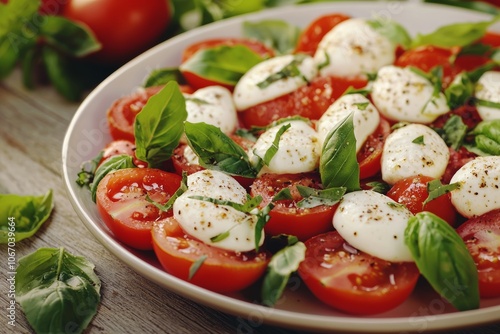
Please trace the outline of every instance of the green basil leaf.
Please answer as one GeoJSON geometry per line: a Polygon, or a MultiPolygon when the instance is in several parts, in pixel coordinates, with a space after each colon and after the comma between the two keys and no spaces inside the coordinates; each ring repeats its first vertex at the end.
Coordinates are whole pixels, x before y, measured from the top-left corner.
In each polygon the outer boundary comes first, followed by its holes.
{"type": "Polygon", "coordinates": [[[101,49],[101,45],[97,40],[90,29],[85,26],[60,16],[45,16],[40,27],[40,34],[48,44],[74,57],[82,57],[101,49]]]}
{"type": "Polygon", "coordinates": [[[90,186],[95,176],[95,173],[99,164],[102,159],[104,151],[102,149],[99,154],[94,158],[90,160],[83,163],[81,167],[81,171],[78,173],[76,182],[80,187],[87,186],[90,188],[90,186]]]}
{"type": "Polygon", "coordinates": [[[251,68],[263,60],[259,55],[251,50],[247,47],[242,45],[227,46],[227,45],[213,47],[200,50],[180,66],[180,71],[193,73],[205,79],[214,81],[223,84],[234,86],[245,73],[251,68]]]}
{"type": "Polygon", "coordinates": [[[476,98],[474,98],[474,101],[476,105],[492,108],[500,109],[500,102],[496,102],[492,101],[484,100],[476,98]]]}
{"type": "Polygon", "coordinates": [[[301,29],[282,20],[263,20],[259,22],[243,22],[243,36],[249,38],[258,40],[275,50],[279,54],[289,54],[294,50],[301,32],[301,29]]]}
{"type": "Polygon", "coordinates": [[[439,179],[438,179],[430,181],[427,185],[427,188],[428,196],[424,202],[423,201],[423,205],[425,205],[429,202],[456,189],[460,189],[460,183],[455,183],[443,185],[439,179]]]}
{"type": "Polygon", "coordinates": [[[0,243],[5,244],[13,240],[17,242],[30,237],[34,235],[49,217],[53,208],[53,194],[51,189],[45,195],[39,196],[23,196],[11,194],[0,194],[0,201],[2,204],[0,211],[0,243]]]}
{"type": "Polygon", "coordinates": [[[46,45],[42,50],[42,57],[46,71],[51,82],[57,91],[67,99],[71,101],[78,101],[81,97],[85,88],[83,82],[77,79],[79,77],[73,64],[68,57],[60,53],[56,50],[46,45]]]}
{"type": "Polygon", "coordinates": [[[94,265],[82,257],[73,255],[67,252],[62,248],[41,248],[19,260],[16,277],[16,299],[21,306],[29,323],[37,333],[81,333],[88,325],[96,313],[100,298],[100,280],[94,272],[94,265]]]}
{"type": "Polygon", "coordinates": [[[181,185],[165,204],[163,205],[160,203],[156,202],[149,197],[149,195],[146,195],[146,200],[156,206],[159,210],[163,211],[167,211],[171,210],[176,199],[184,193],[188,189],[187,182],[187,173],[183,171],[182,176],[181,185]]]}
{"type": "Polygon", "coordinates": [[[127,168],[134,168],[133,159],[130,155],[123,154],[114,156],[107,159],[98,167],[95,173],[92,184],[90,186],[91,195],[94,202],[96,201],[96,194],[98,185],[101,180],[108,174],[114,171],[127,168]]]}
{"type": "Polygon", "coordinates": [[[281,296],[285,288],[291,274],[297,270],[300,264],[305,258],[306,247],[304,243],[298,242],[293,245],[286,247],[275,254],[270,261],[266,275],[265,275],[262,287],[262,300],[264,305],[273,306],[281,296]]]}
{"type": "Polygon", "coordinates": [[[488,155],[500,155],[500,143],[494,140],[483,135],[478,135],[476,136],[475,137],[475,144],[477,148],[488,155]]]}
{"type": "Polygon", "coordinates": [[[279,149],[279,142],[281,138],[281,136],[292,126],[288,123],[280,127],[280,128],[277,132],[272,144],[271,145],[266,151],[263,158],[255,154],[255,156],[258,160],[258,162],[256,168],[257,171],[260,171],[263,167],[265,165],[269,166],[269,165],[271,161],[278,151],[279,149]]]}
{"type": "Polygon", "coordinates": [[[237,175],[245,177],[254,178],[257,174],[257,172],[249,160],[245,151],[230,138],[221,131],[218,127],[204,123],[194,123],[186,122],[185,127],[185,132],[189,145],[200,159],[200,165],[206,168],[225,172],[232,175],[237,175]]]}
{"type": "Polygon", "coordinates": [[[499,12],[498,8],[495,6],[483,1],[455,0],[424,0],[424,2],[441,4],[459,7],[473,10],[490,14],[497,15],[499,12]]]}
{"type": "Polygon", "coordinates": [[[0,59],[3,61],[0,61],[0,79],[6,78],[12,71],[15,67],[20,57],[18,50],[12,46],[11,42],[9,41],[8,37],[0,38],[0,59]]]}
{"type": "Polygon", "coordinates": [[[366,183],[366,186],[370,187],[370,190],[383,194],[387,194],[390,189],[391,189],[391,185],[388,184],[384,182],[374,181],[372,182],[370,182],[366,183]]]}
{"type": "Polygon", "coordinates": [[[199,200],[206,201],[214,204],[228,206],[232,207],[234,209],[244,213],[252,213],[259,205],[263,201],[261,196],[252,197],[248,197],[246,202],[242,204],[238,203],[228,200],[222,200],[214,198],[203,196],[191,196],[188,198],[199,200]]]}
{"type": "Polygon", "coordinates": [[[160,91],[149,99],[141,111],[137,114],[134,125],[134,131],[136,142],[136,157],[140,160],[147,162],[149,167],[158,167],[172,156],[174,149],[178,146],[181,137],[184,131],[184,122],[187,117],[185,99],[176,82],[171,81],[160,91]]]}
{"type": "Polygon", "coordinates": [[[0,37],[6,36],[10,33],[19,34],[21,39],[28,38],[28,36],[32,36],[33,30],[38,25],[34,22],[40,22],[41,19],[38,10],[41,4],[41,0],[19,0],[15,1],[9,1],[5,4],[0,4],[0,37]],[[24,31],[21,29],[27,29],[24,31]]]}
{"type": "Polygon", "coordinates": [[[412,40],[409,34],[405,28],[397,22],[383,18],[378,19],[370,20],[367,21],[371,28],[375,30],[382,35],[386,37],[395,44],[401,46],[405,49],[409,48],[412,40]]]}
{"type": "Polygon", "coordinates": [[[286,187],[282,189],[278,192],[278,193],[273,196],[272,201],[273,202],[281,200],[292,200],[293,198],[292,194],[291,193],[290,188],[286,187]]]}
{"type": "Polygon", "coordinates": [[[144,82],[143,87],[148,87],[164,85],[171,81],[175,81],[180,84],[184,84],[185,80],[182,75],[182,74],[178,68],[163,68],[161,69],[157,69],[152,71],[144,82]]]}
{"type": "Polygon", "coordinates": [[[497,119],[489,121],[483,121],[478,124],[471,133],[474,137],[474,143],[476,147],[487,155],[500,155],[500,119],[497,119]]]}
{"type": "Polygon", "coordinates": [[[262,232],[265,226],[269,220],[270,218],[270,212],[274,207],[274,203],[270,203],[256,213],[257,219],[256,225],[255,228],[255,249],[257,253],[259,251],[259,247],[260,241],[262,237],[262,232]]]}
{"type": "Polygon", "coordinates": [[[299,185],[297,185],[297,189],[303,198],[303,199],[296,204],[298,208],[311,208],[316,207],[322,205],[332,206],[339,202],[342,198],[346,191],[346,187],[340,187],[324,189],[316,189],[299,185]]]}
{"type": "Polygon", "coordinates": [[[473,309],[477,309],[480,301],[478,283],[478,273],[474,262],[463,240],[448,223],[432,213],[426,212],[421,212],[410,218],[405,233],[405,242],[409,248],[421,273],[438,293],[460,311],[473,309]]]}
{"type": "Polygon", "coordinates": [[[34,82],[34,77],[37,53],[36,48],[32,48],[25,51],[23,55],[21,65],[22,63],[22,79],[24,87],[28,89],[33,89],[35,85],[34,82]]]}
{"type": "Polygon", "coordinates": [[[360,189],[359,174],[359,165],[357,161],[356,150],[356,140],[354,134],[353,113],[352,113],[330,131],[325,140],[322,150],[319,169],[323,186],[325,189],[339,187],[345,187],[347,192],[355,191],[360,189]]]}
{"type": "Polygon", "coordinates": [[[447,145],[455,150],[457,150],[461,147],[466,136],[468,131],[468,127],[464,123],[461,117],[456,115],[452,115],[446,122],[443,127],[441,135],[447,145]]]}
{"type": "Polygon", "coordinates": [[[418,137],[416,137],[413,141],[412,139],[412,143],[419,145],[425,145],[424,138],[424,136],[422,135],[418,137]]]}
{"type": "Polygon", "coordinates": [[[288,64],[284,66],[281,70],[272,74],[262,81],[256,84],[261,89],[266,88],[272,84],[283,79],[294,77],[301,77],[307,84],[308,79],[303,75],[299,68],[299,66],[305,58],[306,56],[301,54],[297,54],[299,55],[294,56],[293,60],[288,64]]]}
{"type": "Polygon", "coordinates": [[[491,25],[500,19],[497,15],[493,20],[479,22],[455,23],[440,27],[433,32],[428,34],[419,34],[412,40],[411,48],[415,48],[422,45],[432,45],[440,47],[462,47],[470,44],[480,39],[491,25]]]}
{"type": "Polygon", "coordinates": [[[474,90],[474,84],[466,73],[460,73],[455,79],[445,90],[444,92],[448,102],[449,109],[454,109],[464,104],[473,96],[474,90]]]}
{"type": "Polygon", "coordinates": [[[208,257],[207,255],[203,255],[200,257],[195,261],[193,263],[190,267],[189,270],[188,280],[191,280],[202,265],[208,257]]]}

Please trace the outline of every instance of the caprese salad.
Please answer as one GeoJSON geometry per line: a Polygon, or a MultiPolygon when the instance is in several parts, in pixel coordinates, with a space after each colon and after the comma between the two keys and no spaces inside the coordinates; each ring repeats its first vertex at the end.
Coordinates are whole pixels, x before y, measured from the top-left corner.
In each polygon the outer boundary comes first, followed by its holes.
{"type": "MultiPolygon", "coordinates": [[[[458,310],[478,309],[480,298],[500,297],[500,75],[497,64],[500,35],[488,30],[497,18],[484,22],[462,23],[441,27],[432,33],[411,37],[399,23],[386,20],[353,17],[335,12],[318,18],[294,37],[272,43],[254,37],[265,35],[269,22],[245,23],[245,37],[212,39],[196,43],[185,49],[180,67],[155,70],[138,92],[119,99],[106,111],[112,142],[81,170],[77,182],[88,186],[103,220],[118,240],[138,250],[153,251],[164,269],[172,275],[217,292],[233,292],[259,284],[262,304],[272,306],[281,296],[291,275],[297,275],[318,299],[335,308],[351,314],[373,314],[390,310],[406,300],[421,277],[458,310]]],[[[286,23],[277,26],[274,20],[273,27],[294,29],[286,23]]]]}

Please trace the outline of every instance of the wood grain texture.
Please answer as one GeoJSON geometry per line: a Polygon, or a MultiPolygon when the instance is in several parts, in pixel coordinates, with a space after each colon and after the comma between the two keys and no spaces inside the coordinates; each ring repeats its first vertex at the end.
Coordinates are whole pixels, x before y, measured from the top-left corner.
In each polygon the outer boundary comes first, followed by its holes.
{"type": "MultiPolygon", "coordinates": [[[[67,197],[61,174],[61,145],[68,125],[79,104],[65,102],[49,87],[38,88],[34,91],[27,91],[20,85],[20,73],[16,72],[0,85],[0,192],[30,195],[40,195],[53,188],[55,207],[50,218],[32,238],[19,242],[16,246],[17,259],[32,252],[41,247],[64,247],[68,252],[86,257],[96,265],[96,271],[102,282],[102,300],[97,313],[85,333],[286,333],[290,334],[299,332],[260,324],[255,326],[241,319],[198,304],[151,283],[122,263],[97,242],[76,215],[67,197]]],[[[500,324],[448,333],[463,334],[500,333],[500,324]]],[[[31,328],[18,308],[15,333],[32,333],[31,328]]],[[[2,279],[0,283],[0,303],[3,311],[8,303],[6,281],[2,279]]],[[[6,245],[0,245],[0,258],[5,259],[7,251],[6,245]]],[[[0,322],[0,334],[11,328],[0,322]]],[[[2,260],[2,272],[6,272],[6,261],[2,260]]],[[[1,322],[6,321],[2,313],[1,322]]]]}

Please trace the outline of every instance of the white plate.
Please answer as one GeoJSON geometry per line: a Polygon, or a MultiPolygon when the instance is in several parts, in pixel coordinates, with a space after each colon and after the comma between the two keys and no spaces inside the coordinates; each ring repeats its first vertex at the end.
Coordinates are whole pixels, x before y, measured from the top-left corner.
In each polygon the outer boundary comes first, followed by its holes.
{"type": "Polygon", "coordinates": [[[224,295],[205,290],[171,276],[162,270],[153,254],[134,251],[117,241],[103,223],[88,192],[76,185],[75,180],[82,163],[96,156],[106,143],[110,142],[105,115],[106,110],[117,98],[130,93],[143,83],[149,72],[156,68],[179,65],[183,48],[194,42],[213,37],[228,37],[241,36],[242,21],[258,21],[264,19],[284,19],[291,23],[303,27],[322,14],[338,12],[357,17],[372,17],[376,15],[396,20],[405,26],[411,34],[430,32],[438,26],[454,22],[487,20],[489,16],[457,8],[429,4],[390,2],[335,2],[273,9],[212,24],[193,30],[164,42],[125,65],[100,84],[83,102],[73,118],[64,140],[62,153],[64,178],[73,205],[77,213],[90,231],[108,250],[144,277],[166,288],[195,301],[243,318],[249,326],[265,323],[296,329],[319,330],[336,330],[344,332],[392,332],[449,329],[498,321],[500,312],[500,298],[482,300],[480,309],[464,312],[456,312],[446,304],[424,284],[420,285],[405,303],[392,311],[368,317],[355,317],[338,312],[317,301],[300,282],[286,292],[275,308],[267,308],[253,303],[252,297],[239,293],[224,295]]]}

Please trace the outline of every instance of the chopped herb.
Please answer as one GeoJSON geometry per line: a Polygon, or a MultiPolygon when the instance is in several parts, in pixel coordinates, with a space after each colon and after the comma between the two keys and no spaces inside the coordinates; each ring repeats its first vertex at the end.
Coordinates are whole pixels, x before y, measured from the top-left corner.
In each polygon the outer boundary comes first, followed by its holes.
{"type": "Polygon", "coordinates": [[[412,142],[413,143],[419,145],[425,145],[424,140],[424,136],[422,135],[420,136],[415,138],[412,142]]]}
{"type": "Polygon", "coordinates": [[[257,86],[262,89],[266,88],[272,84],[282,79],[293,77],[301,77],[306,83],[308,80],[302,73],[299,68],[299,66],[307,56],[303,55],[296,55],[293,60],[279,71],[271,75],[264,80],[258,83],[257,86]]]}
{"type": "Polygon", "coordinates": [[[205,261],[208,257],[207,255],[203,255],[197,259],[190,267],[189,269],[189,273],[188,280],[191,280],[194,276],[201,266],[205,261]]]}

